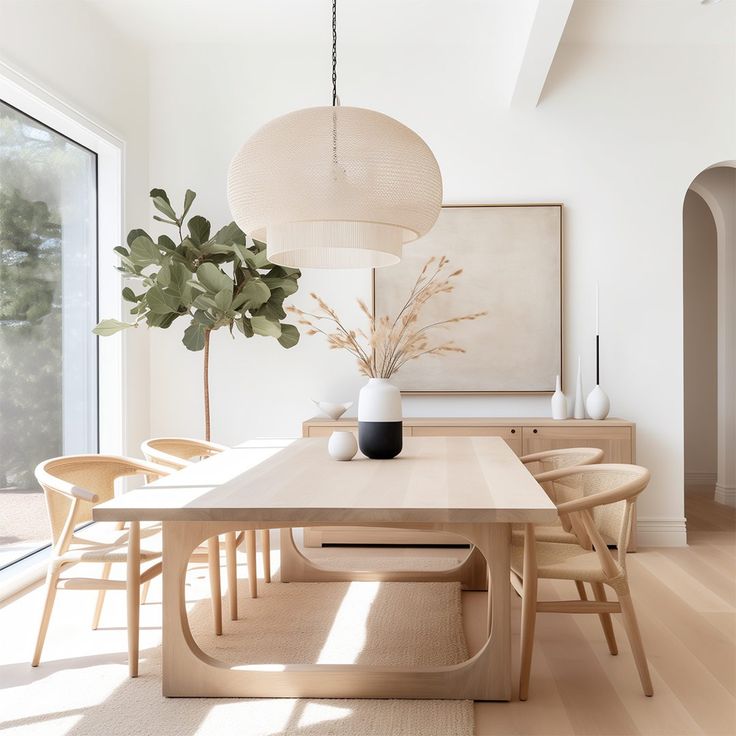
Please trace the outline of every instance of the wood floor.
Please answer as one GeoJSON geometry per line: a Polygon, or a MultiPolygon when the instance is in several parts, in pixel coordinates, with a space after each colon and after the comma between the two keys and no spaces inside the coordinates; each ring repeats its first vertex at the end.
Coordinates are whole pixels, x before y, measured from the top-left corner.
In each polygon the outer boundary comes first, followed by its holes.
{"type": "MultiPolygon", "coordinates": [[[[656,691],[652,699],[643,696],[631,654],[618,616],[613,617],[620,653],[615,657],[610,656],[597,617],[541,614],[538,618],[530,695],[528,702],[514,701],[508,704],[478,703],[475,708],[477,734],[537,734],[547,736],[566,734],[625,736],[631,734],[675,736],[694,734],[733,736],[736,732],[736,510],[713,502],[713,488],[688,489],[686,500],[689,548],[645,549],[628,557],[632,590],[656,691]]],[[[472,649],[482,638],[481,600],[477,593],[464,594],[466,636],[472,649]]],[[[563,598],[575,596],[573,584],[544,582],[540,595],[563,598]]],[[[513,612],[517,669],[519,606],[517,598],[513,612]]]]}

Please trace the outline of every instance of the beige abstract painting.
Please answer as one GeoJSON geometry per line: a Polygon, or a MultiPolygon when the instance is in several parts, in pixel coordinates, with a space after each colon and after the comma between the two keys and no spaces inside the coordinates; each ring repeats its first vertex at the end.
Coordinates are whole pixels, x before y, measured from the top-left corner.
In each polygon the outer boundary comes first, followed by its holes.
{"type": "Polygon", "coordinates": [[[554,391],[555,377],[562,372],[562,205],[488,205],[484,206],[445,206],[432,230],[418,241],[405,246],[401,264],[374,271],[373,307],[376,315],[393,315],[400,309],[422,266],[430,256],[448,256],[452,266],[464,268],[453,292],[428,303],[422,314],[422,325],[457,315],[486,310],[488,315],[478,320],[451,325],[441,337],[453,340],[467,352],[438,357],[426,357],[406,364],[392,379],[405,393],[517,393],[554,391]]]}

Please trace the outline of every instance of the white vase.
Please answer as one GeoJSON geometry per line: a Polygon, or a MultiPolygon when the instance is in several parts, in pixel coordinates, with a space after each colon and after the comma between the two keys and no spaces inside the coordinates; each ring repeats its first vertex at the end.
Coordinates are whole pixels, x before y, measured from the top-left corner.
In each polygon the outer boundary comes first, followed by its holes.
{"type": "Polygon", "coordinates": [[[334,431],[331,435],[328,442],[328,452],[333,459],[340,461],[349,461],[354,457],[358,450],[358,445],[353,433],[349,431],[334,431]]]}
{"type": "Polygon", "coordinates": [[[581,366],[581,359],[579,355],[578,360],[578,365],[576,382],[576,386],[574,408],[574,419],[585,419],[585,411],[583,393],[581,366]]]}
{"type": "Polygon", "coordinates": [[[610,401],[607,395],[599,385],[596,385],[589,394],[586,400],[586,407],[588,414],[592,419],[599,420],[605,419],[610,411],[610,401]]]}
{"type": "Polygon", "coordinates": [[[361,390],[359,396],[358,410],[359,444],[362,453],[372,459],[390,459],[399,454],[402,448],[403,418],[402,413],[401,394],[398,388],[385,379],[372,377],[361,390]]]}
{"type": "Polygon", "coordinates": [[[312,401],[320,410],[323,414],[331,419],[336,420],[340,418],[353,404],[353,402],[337,403],[316,400],[312,399],[312,401]]]}
{"type": "Polygon", "coordinates": [[[561,379],[559,375],[556,376],[556,389],[551,399],[551,404],[552,418],[556,420],[563,420],[568,418],[568,412],[567,399],[561,388],[561,379]]]}

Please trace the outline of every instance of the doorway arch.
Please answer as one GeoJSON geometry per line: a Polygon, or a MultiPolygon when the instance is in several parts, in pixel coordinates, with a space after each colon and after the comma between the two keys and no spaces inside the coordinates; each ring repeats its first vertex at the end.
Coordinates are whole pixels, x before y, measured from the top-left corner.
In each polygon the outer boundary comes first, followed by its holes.
{"type": "MultiPolygon", "coordinates": [[[[736,161],[723,161],[706,168],[693,179],[688,188],[704,201],[713,219],[716,235],[717,305],[717,467],[713,498],[716,502],[736,507],[736,161]]],[[[683,198],[683,215],[685,210],[685,198],[683,198]]]]}

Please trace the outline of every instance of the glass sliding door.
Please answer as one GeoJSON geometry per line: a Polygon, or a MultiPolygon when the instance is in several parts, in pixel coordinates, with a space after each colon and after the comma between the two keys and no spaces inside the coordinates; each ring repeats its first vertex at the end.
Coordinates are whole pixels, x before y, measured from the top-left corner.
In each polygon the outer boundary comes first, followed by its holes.
{"type": "Polygon", "coordinates": [[[97,154],[0,100],[0,569],[48,544],[50,536],[43,495],[32,473],[37,463],[55,455],[98,451],[97,343],[91,332],[97,317],[97,154]]]}

